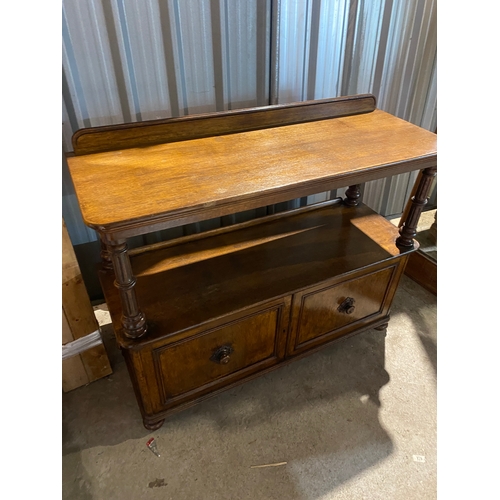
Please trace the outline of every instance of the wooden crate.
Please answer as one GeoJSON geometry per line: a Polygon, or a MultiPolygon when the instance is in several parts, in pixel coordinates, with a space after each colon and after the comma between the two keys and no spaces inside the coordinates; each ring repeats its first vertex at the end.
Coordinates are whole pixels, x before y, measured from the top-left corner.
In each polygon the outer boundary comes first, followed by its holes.
{"type": "Polygon", "coordinates": [[[107,353],[101,339],[98,323],[87,292],[66,226],[63,219],[62,224],[62,341],[63,349],[62,372],[62,388],[65,393],[113,373],[107,353]]]}

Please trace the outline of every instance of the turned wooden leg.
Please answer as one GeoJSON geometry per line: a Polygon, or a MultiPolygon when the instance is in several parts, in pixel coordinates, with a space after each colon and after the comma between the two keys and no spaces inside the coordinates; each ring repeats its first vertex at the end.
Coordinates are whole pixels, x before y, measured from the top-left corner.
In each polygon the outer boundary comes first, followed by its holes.
{"type": "Polygon", "coordinates": [[[417,232],[416,230],[420,216],[424,207],[427,203],[428,194],[434,178],[436,175],[437,171],[436,167],[431,167],[422,171],[420,181],[415,193],[411,200],[411,206],[409,210],[407,218],[403,221],[399,231],[400,236],[396,240],[396,245],[401,248],[413,248],[414,243],[413,240],[417,232]]]}
{"type": "Polygon", "coordinates": [[[124,329],[124,334],[130,338],[138,338],[143,336],[147,331],[147,323],[144,315],[140,310],[138,305],[134,287],[136,283],[136,279],[133,275],[129,258],[127,251],[128,247],[125,241],[121,241],[108,244],[108,249],[110,253],[115,273],[115,285],[119,292],[122,308],[122,325],[124,329]]]}
{"type": "Polygon", "coordinates": [[[105,242],[101,239],[100,238],[101,249],[100,253],[101,261],[101,268],[105,271],[112,271],[113,269],[113,265],[110,251],[109,251],[107,246],[105,242]]]}
{"type": "Polygon", "coordinates": [[[359,184],[355,185],[349,186],[345,193],[346,197],[343,201],[345,205],[352,207],[357,206],[360,202],[361,193],[359,184]]]}
{"type": "Polygon", "coordinates": [[[146,422],[148,421],[143,420],[143,424],[146,429],[152,431],[154,431],[158,429],[164,424],[165,420],[166,419],[162,419],[162,420],[152,423],[146,422]]]}
{"type": "Polygon", "coordinates": [[[390,315],[388,315],[386,319],[386,322],[376,327],[374,327],[375,330],[380,331],[386,331],[388,327],[390,319],[390,315]]]}

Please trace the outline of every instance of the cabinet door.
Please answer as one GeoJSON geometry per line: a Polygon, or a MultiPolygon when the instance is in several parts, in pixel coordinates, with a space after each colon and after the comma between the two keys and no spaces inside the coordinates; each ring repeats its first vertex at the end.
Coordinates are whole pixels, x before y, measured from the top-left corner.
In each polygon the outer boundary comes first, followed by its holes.
{"type": "Polygon", "coordinates": [[[399,259],[391,264],[382,268],[371,268],[354,276],[333,280],[328,284],[323,284],[295,294],[293,299],[291,331],[287,349],[288,355],[297,354],[355,330],[366,326],[387,315],[401,269],[399,259]]]}
{"type": "Polygon", "coordinates": [[[157,343],[142,354],[143,363],[146,367],[146,374],[149,396],[157,391],[158,401],[153,406],[156,412],[167,409],[197,398],[231,384],[277,363],[284,358],[290,311],[291,297],[285,297],[205,325],[199,328],[181,334],[162,343],[157,343]]]}

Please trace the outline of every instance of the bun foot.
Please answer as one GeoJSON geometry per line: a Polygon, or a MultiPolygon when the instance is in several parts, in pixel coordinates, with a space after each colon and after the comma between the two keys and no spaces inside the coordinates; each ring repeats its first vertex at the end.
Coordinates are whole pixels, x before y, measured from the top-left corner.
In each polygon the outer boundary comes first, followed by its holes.
{"type": "Polygon", "coordinates": [[[152,423],[151,423],[144,421],[143,422],[144,427],[148,430],[153,431],[154,431],[160,428],[164,423],[165,419],[162,419],[162,420],[152,423]]]}
{"type": "Polygon", "coordinates": [[[375,327],[375,330],[379,331],[383,331],[387,329],[388,325],[388,323],[384,323],[386,324],[383,324],[377,327],[375,327]]]}

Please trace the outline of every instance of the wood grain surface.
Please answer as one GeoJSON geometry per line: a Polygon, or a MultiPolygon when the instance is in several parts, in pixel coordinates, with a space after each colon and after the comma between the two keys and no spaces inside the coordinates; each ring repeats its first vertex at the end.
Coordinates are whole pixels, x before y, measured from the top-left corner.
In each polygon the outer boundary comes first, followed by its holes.
{"type": "Polygon", "coordinates": [[[279,202],[336,188],[436,165],[436,135],[379,110],[370,113],[201,139],[67,158],[85,224],[104,232],[122,236],[130,236],[279,202]]]}
{"type": "MultiPolygon", "coordinates": [[[[75,253],[63,219],[62,225],[62,344],[64,345],[93,333],[99,328],[81,273],[75,253]]],[[[69,391],[112,373],[111,366],[104,345],[99,344],[62,361],[62,381],[63,391],[69,391]]]]}
{"type": "Polygon", "coordinates": [[[87,128],[77,131],[72,138],[74,154],[81,155],[135,147],[141,147],[206,137],[286,125],[296,123],[370,112],[376,108],[376,98],[370,94],[356,95],[250,108],[164,119],[124,124],[87,128]]]}

